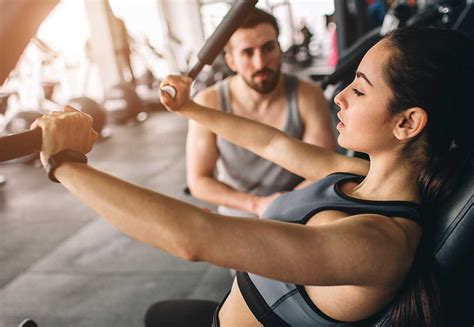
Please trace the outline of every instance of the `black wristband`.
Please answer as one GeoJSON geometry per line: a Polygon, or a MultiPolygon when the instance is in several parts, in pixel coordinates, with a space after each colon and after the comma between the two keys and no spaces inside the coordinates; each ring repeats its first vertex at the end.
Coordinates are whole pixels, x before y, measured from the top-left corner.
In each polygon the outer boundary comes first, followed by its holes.
{"type": "Polygon", "coordinates": [[[47,173],[50,180],[57,183],[60,183],[54,175],[55,170],[64,162],[74,162],[86,164],[88,160],[86,156],[82,153],[78,151],[72,150],[64,150],[57,153],[49,158],[47,163],[44,167],[47,173]]]}

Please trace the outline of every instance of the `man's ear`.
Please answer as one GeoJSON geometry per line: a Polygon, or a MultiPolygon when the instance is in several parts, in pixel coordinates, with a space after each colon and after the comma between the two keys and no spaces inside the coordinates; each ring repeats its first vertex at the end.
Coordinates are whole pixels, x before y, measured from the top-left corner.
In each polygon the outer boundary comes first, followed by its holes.
{"type": "Polygon", "coordinates": [[[236,69],[232,54],[231,55],[230,51],[226,51],[225,54],[224,59],[225,57],[225,61],[230,70],[232,70],[235,74],[236,70],[236,69]]]}
{"type": "Polygon", "coordinates": [[[411,139],[421,134],[425,128],[428,121],[428,116],[425,110],[419,107],[413,107],[402,111],[404,112],[399,113],[396,123],[394,127],[394,134],[396,138],[400,140],[404,140],[411,139]]]}

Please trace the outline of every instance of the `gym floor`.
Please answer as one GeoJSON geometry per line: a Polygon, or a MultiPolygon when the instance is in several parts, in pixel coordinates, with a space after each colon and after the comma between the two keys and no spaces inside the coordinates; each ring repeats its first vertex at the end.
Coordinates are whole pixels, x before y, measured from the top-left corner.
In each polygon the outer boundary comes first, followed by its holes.
{"type": "MultiPolygon", "coordinates": [[[[0,187],[0,327],[15,327],[25,318],[31,318],[41,327],[73,326],[77,327],[122,326],[142,326],[144,313],[149,305],[159,300],[189,298],[220,300],[225,294],[232,282],[228,270],[202,263],[189,263],[124,236],[73,197],[60,185],[49,182],[41,168],[18,163],[0,164],[0,175],[6,175],[7,183],[0,187]]],[[[195,204],[201,207],[211,207],[183,193],[185,182],[185,142],[187,122],[177,115],[165,112],[151,113],[146,122],[128,126],[111,126],[111,137],[97,144],[89,158],[91,165],[137,184],[195,204]]]]}

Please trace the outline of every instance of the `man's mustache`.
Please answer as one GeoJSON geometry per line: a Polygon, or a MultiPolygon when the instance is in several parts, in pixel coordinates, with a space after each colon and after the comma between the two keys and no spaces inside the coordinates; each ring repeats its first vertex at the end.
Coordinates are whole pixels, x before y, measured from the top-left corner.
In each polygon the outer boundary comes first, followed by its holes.
{"type": "Polygon", "coordinates": [[[276,74],[274,73],[277,73],[273,70],[268,68],[265,68],[261,70],[256,72],[253,75],[252,73],[252,78],[256,77],[260,75],[276,74]]]}

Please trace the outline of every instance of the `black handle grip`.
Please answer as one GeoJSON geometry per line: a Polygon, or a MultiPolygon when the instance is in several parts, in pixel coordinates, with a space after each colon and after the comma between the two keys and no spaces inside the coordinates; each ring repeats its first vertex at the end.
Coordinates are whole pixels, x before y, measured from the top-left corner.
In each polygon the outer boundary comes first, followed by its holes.
{"type": "Polygon", "coordinates": [[[36,129],[20,133],[2,137],[0,139],[0,162],[6,161],[21,157],[41,150],[42,141],[42,137],[41,128],[36,129]]]}

